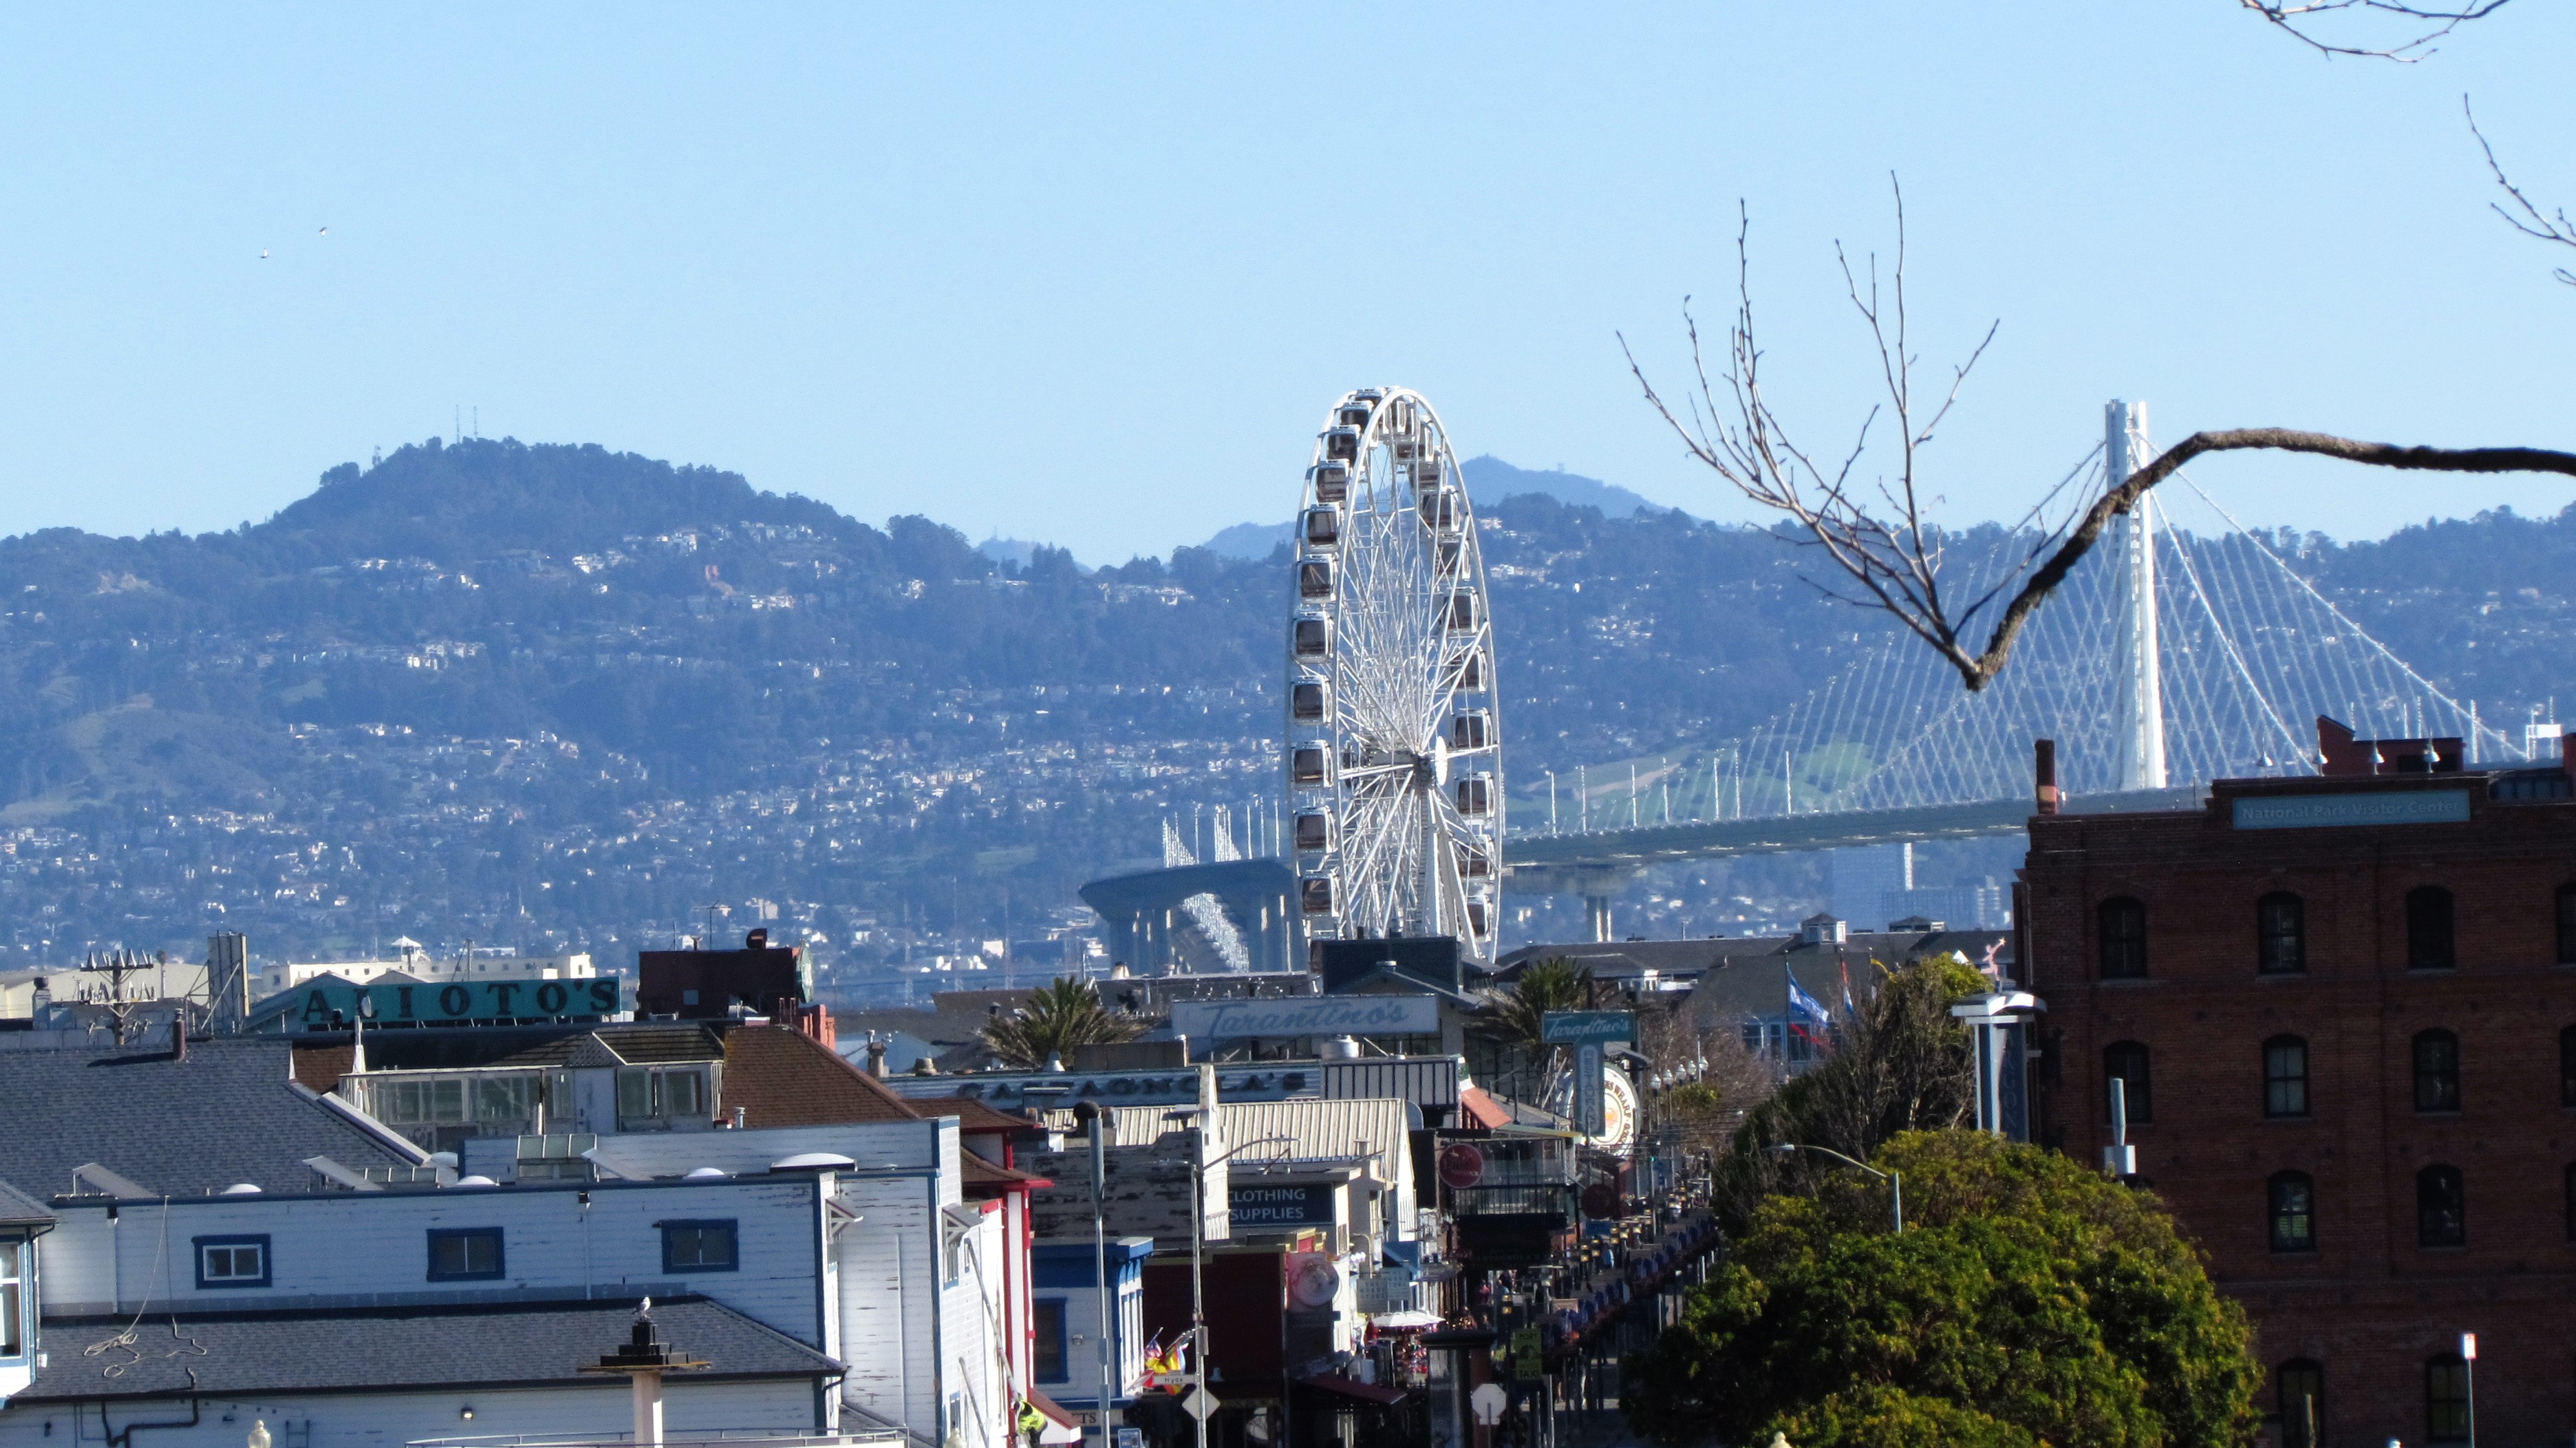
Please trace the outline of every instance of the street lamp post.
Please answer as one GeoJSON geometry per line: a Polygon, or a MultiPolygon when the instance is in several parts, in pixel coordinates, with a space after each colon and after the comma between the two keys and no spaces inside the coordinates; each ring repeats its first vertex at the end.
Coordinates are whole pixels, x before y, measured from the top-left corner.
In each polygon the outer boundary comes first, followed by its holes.
{"type": "Polygon", "coordinates": [[[1894,1230],[1901,1234],[1904,1224],[1902,1197],[1901,1173],[1891,1170],[1882,1170],[1832,1149],[1815,1145],[1795,1143],[1778,1143],[1770,1149],[1784,1158],[1802,1150],[1825,1155],[1891,1183],[1894,1230]]]}
{"type": "MultiPolygon", "coordinates": [[[[1275,1135],[1239,1144],[1212,1158],[1201,1160],[1195,1151],[1192,1158],[1192,1325],[1189,1333],[1193,1346],[1192,1371],[1196,1387],[1205,1390],[1208,1354],[1203,1312],[1203,1259],[1204,1179],[1206,1170],[1252,1147],[1293,1144],[1293,1136],[1275,1135]]],[[[1210,1112],[1201,1107],[1167,1112],[1165,1120],[1195,1122],[1204,1137],[1210,1112]]],[[[1207,1426],[1205,1417],[1195,1414],[1197,1448],[1207,1448],[1207,1426]]]]}

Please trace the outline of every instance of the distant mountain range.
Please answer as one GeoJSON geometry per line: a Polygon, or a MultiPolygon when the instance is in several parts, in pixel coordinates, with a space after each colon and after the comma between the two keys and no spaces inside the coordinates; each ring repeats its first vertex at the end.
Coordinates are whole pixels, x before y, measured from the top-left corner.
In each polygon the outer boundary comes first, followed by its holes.
{"type": "MultiPolygon", "coordinates": [[[[1671,511],[1626,488],[1559,469],[1535,470],[1521,468],[1484,454],[1460,464],[1474,506],[1487,510],[1511,497],[1537,495],[1575,507],[1598,508],[1606,519],[1622,519],[1671,511]]],[[[1294,524],[1286,521],[1276,524],[1243,523],[1219,531],[1201,546],[1222,556],[1255,561],[1267,559],[1278,545],[1291,539],[1294,524]]]]}
{"type": "MultiPolygon", "coordinates": [[[[1082,571],[1061,548],[984,546],[919,516],[868,525],[815,501],[758,492],[737,475],[582,447],[474,440],[403,447],[370,468],[346,463],[269,521],[222,533],[112,538],[64,528],[0,540],[0,963],[56,964],[95,945],[195,951],[210,928],[248,928],[262,953],[360,949],[397,936],[623,951],[706,925],[713,902],[831,943],[836,961],[918,960],[1085,919],[1074,886],[1157,853],[1163,818],[1206,829],[1274,795],[1290,580],[1263,538],[1082,571]]],[[[1544,789],[1545,772],[1689,755],[1757,726],[1836,675],[1874,625],[1801,581],[1810,557],[1777,533],[1698,520],[1592,479],[1477,459],[1466,465],[1483,514],[1514,795],[1544,789]]],[[[2481,699],[2494,721],[2576,687],[2576,511],[2541,520],[2494,512],[2343,546],[2317,536],[2272,540],[2319,589],[2448,693],[2481,699]]],[[[1718,920],[1655,917],[1652,928],[1708,932],[1718,920]]]]}

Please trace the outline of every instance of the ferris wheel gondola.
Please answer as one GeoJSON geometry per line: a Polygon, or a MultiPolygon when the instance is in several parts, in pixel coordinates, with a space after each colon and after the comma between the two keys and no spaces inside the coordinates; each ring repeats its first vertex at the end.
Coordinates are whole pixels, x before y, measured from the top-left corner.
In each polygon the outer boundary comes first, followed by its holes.
{"type": "Polygon", "coordinates": [[[1469,960],[1491,963],[1497,933],[1504,797],[1492,623],[1473,510],[1446,431],[1428,402],[1407,389],[1354,390],[1336,404],[1316,441],[1296,526],[1285,750],[1300,907],[1311,938],[1394,934],[1455,936],[1469,960]]]}

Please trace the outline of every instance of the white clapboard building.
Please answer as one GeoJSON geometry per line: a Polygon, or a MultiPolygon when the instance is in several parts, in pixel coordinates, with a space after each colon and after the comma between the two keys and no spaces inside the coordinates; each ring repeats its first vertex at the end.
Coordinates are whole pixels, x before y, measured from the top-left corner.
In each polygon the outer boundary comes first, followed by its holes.
{"type": "Polygon", "coordinates": [[[136,1428],[156,1448],[235,1448],[261,1424],[278,1448],[392,1445],[439,1439],[617,1441],[633,1422],[624,1379],[582,1371],[622,1345],[645,1298],[662,1342],[706,1368],[669,1375],[665,1416],[671,1439],[748,1434],[853,1436],[921,1446],[1008,1442],[1016,1399],[996,1328],[1008,1262],[996,1214],[965,1201],[956,1119],[606,1138],[583,1175],[514,1182],[436,1163],[350,1107],[289,1082],[285,1045],[243,1040],[161,1055],[28,1052],[0,1064],[0,1091],[34,1128],[1,1144],[0,1222],[0,1448],[125,1442],[136,1428]]]}

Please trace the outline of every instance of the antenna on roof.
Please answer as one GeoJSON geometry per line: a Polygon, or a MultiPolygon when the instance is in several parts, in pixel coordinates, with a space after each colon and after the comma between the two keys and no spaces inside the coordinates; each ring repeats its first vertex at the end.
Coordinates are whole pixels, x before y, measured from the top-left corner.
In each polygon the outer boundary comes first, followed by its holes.
{"type": "Polygon", "coordinates": [[[128,992],[127,977],[159,968],[160,960],[147,960],[137,952],[121,949],[105,953],[91,952],[79,973],[106,977],[104,986],[83,988],[84,1001],[104,1007],[109,1017],[115,1042],[120,1047],[128,1043],[134,1020],[146,1001],[128,992]]]}

